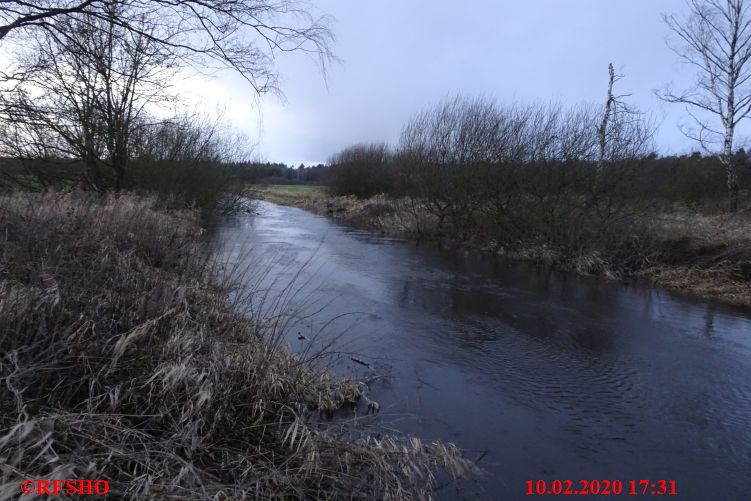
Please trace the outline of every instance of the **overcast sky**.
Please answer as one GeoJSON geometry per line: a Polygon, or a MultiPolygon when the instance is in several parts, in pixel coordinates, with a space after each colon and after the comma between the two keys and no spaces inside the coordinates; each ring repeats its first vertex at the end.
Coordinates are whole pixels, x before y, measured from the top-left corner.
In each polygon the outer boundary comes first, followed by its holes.
{"type": "Polygon", "coordinates": [[[258,152],[264,160],[307,165],[324,161],[334,152],[353,143],[365,141],[396,141],[403,124],[412,114],[454,92],[492,96],[502,102],[557,101],[574,104],[585,101],[601,102],[605,99],[608,63],[613,62],[617,71],[627,77],[619,83],[618,92],[632,94],[627,101],[653,114],[661,124],[657,140],[660,153],[685,152],[695,148],[678,130],[678,124],[689,119],[682,106],[663,103],[654,96],[653,90],[673,81],[679,86],[691,83],[694,70],[679,61],[664,43],[668,32],[660,13],[680,13],[686,10],[683,0],[464,0],[320,0],[314,3],[315,8],[334,17],[335,53],[343,61],[330,66],[325,82],[313,61],[301,54],[283,57],[278,61],[285,101],[269,95],[255,101],[250,88],[236,75],[224,75],[210,82],[190,83],[206,109],[224,106],[231,124],[259,140],[258,152]]]}

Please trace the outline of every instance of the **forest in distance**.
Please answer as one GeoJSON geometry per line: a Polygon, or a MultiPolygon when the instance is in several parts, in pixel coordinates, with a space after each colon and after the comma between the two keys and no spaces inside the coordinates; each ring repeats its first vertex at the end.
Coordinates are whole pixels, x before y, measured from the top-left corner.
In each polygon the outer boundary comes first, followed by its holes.
{"type": "MultiPolygon", "coordinates": [[[[372,247],[336,228],[354,229],[409,244],[383,254],[421,260],[412,277],[394,279],[407,304],[411,294],[427,293],[429,306],[400,309],[378,296],[367,322],[384,321],[389,333],[405,330],[407,311],[429,332],[444,324],[452,335],[468,328],[466,346],[493,336],[473,335],[487,324],[442,318],[444,293],[459,306],[482,301],[484,309],[461,311],[516,336],[511,348],[534,347],[575,384],[621,377],[622,366],[590,363],[605,326],[589,329],[588,318],[546,305],[568,322],[545,324],[545,334],[525,336],[523,330],[537,328],[503,282],[464,297],[465,291],[416,288],[434,265],[447,276],[464,272],[410,244],[427,241],[448,252],[458,249],[498,264],[535,263],[538,270],[602,278],[602,284],[639,283],[705,304],[747,312],[751,301],[751,150],[741,137],[751,117],[751,0],[686,0],[680,12],[662,15],[670,52],[696,73],[685,89],[657,80],[655,94],[664,105],[687,110],[681,133],[691,143],[691,153],[674,153],[659,141],[661,128],[672,127],[632,102],[629,75],[619,74],[617,61],[602,67],[597,92],[584,102],[506,99],[502,93],[446,92],[441,99],[415,103],[391,143],[370,137],[329,153],[326,162],[294,165],[260,158],[258,141],[221,112],[212,113],[190,105],[175,81],[227,72],[241,79],[246,101],[284,95],[280,63],[300,55],[322,75],[337,63],[335,20],[314,5],[290,0],[11,0],[0,3],[0,387],[0,501],[19,498],[17,493],[66,496],[64,478],[106,482],[110,499],[434,499],[462,489],[486,475],[483,451],[473,455],[454,443],[460,432],[428,438],[387,425],[373,391],[387,376],[359,354],[312,348],[314,336],[300,330],[299,294],[311,257],[280,288],[274,265],[240,260],[232,239],[222,255],[211,246],[228,232],[255,238],[250,247],[276,246],[274,225],[288,246],[306,250],[307,227],[330,231],[352,256],[372,247]],[[342,377],[336,363],[343,358],[370,372],[342,377]],[[570,327],[582,336],[558,351],[556,335],[570,327]],[[492,289],[521,312],[501,311],[492,289]],[[569,371],[581,359],[583,372],[569,371]]],[[[490,361],[509,370],[494,392],[523,372],[522,384],[543,375],[501,355],[490,361]]],[[[372,282],[363,270],[363,288],[387,297],[391,281],[372,282]]],[[[639,384],[637,369],[612,384],[625,392],[639,384]]],[[[423,388],[416,361],[412,383],[423,388]]],[[[513,388],[493,405],[512,401],[513,388]]],[[[456,383],[458,398],[472,392],[456,383]]],[[[603,403],[617,392],[602,388],[603,403]]],[[[463,366],[446,376],[465,377],[463,366]]]]}

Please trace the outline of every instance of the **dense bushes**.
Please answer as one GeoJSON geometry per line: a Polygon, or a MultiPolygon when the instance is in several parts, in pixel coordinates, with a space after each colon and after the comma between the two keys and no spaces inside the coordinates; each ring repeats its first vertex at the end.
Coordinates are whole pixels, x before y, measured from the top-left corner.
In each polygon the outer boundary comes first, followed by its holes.
{"type": "Polygon", "coordinates": [[[128,187],[136,191],[155,193],[172,204],[185,205],[196,205],[203,208],[230,207],[237,203],[237,198],[242,191],[242,182],[231,168],[228,162],[248,157],[250,153],[247,138],[226,129],[220,121],[193,115],[184,115],[170,120],[160,121],[140,129],[141,135],[133,140],[133,147],[128,172],[128,187]]]}
{"type": "MultiPolygon", "coordinates": [[[[724,205],[727,191],[720,163],[716,158],[697,155],[659,158],[654,153],[650,124],[636,112],[619,121],[611,116],[610,129],[600,132],[601,111],[594,105],[569,108],[547,104],[500,106],[490,99],[455,96],[417,114],[404,127],[393,155],[387,145],[355,145],[333,157],[331,169],[331,193],[367,198],[379,193],[395,198],[410,197],[436,220],[433,230],[439,235],[464,240],[480,235],[505,247],[517,246],[521,242],[553,246],[557,252],[575,255],[617,236],[638,215],[677,209],[716,211],[724,205]]],[[[751,170],[747,165],[741,169],[747,182],[751,180],[751,170]]],[[[745,162],[745,154],[738,161],[745,162]]]]}
{"type": "Polygon", "coordinates": [[[239,195],[243,190],[242,181],[230,163],[247,157],[251,147],[245,138],[226,129],[221,122],[194,115],[183,115],[171,119],[142,124],[130,138],[127,159],[122,164],[122,176],[115,171],[106,157],[96,160],[96,176],[88,163],[76,158],[7,158],[0,165],[0,186],[9,189],[17,188],[39,190],[50,188],[75,187],[101,192],[117,188],[157,195],[161,202],[175,207],[198,206],[203,208],[230,207],[237,204],[239,195]]]}
{"type": "Polygon", "coordinates": [[[358,144],[345,149],[332,157],[329,162],[328,185],[333,195],[353,195],[359,198],[368,198],[380,193],[396,193],[397,187],[393,158],[389,145],[383,143],[374,143],[370,144],[358,144]]]}
{"type": "Polygon", "coordinates": [[[237,198],[243,190],[241,183],[226,166],[220,163],[202,162],[182,162],[161,161],[152,163],[134,162],[129,172],[130,186],[131,190],[144,194],[157,194],[161,204],[173,207],[195,206],[208,209],[231,209],[239,204],[237,198]]]}

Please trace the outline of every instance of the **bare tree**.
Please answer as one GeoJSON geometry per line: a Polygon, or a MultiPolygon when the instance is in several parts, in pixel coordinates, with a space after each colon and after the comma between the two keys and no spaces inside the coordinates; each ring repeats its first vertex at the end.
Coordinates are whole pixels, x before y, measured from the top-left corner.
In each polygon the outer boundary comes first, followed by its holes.
{"type": "Polygon", "coordinates": [[[697,69],[697,80],[694,86],[679,93],[668,87],[657,95],[668,102],[686,105],[698,129],[683,132],[700,143],[706,151],[712,152],[715,145],[721,145],[720,158],[726,171],[730,210],[734,213],[738,207],[738,196],[739,188],[737,170],[733,156],[735,130],[739,123],[751,114],[751,87],[748,82],[751,76],[751,18],[745,0],[688,0],[689,15],[684,19],[679,19],[672,15],[665,15],[664,20],[677,39],[678,43],[669,43],[669,47],[683,60],[697,69]],[[713,124],[719,121],[719,127],[713,124]]]}
{"type": "Polygon", "coordinates": [[[101,2],[106,5],[107,18],[97,18],[91,23],[75,19],[62,20],[59,27],[65,30],[65,37],[58,37],[55,31],[38,31],[29,36],[21,50],[16,53],[16,64],[0,74],[6,85],[0,92],[0,117],[4,129],[2,150],[11,157],[35,161],[40,159],[81,162],[86,168],[84,178],[88,186],[101,187],[103,168],[113,175],[115,188],[123,187],[130,154],[132,138],[137,128],[142,126],[147,106],[155,101],[166,99],[165,88],[175,57],[169,52],[163,52],[148,34],[151,27],[146,24],[134,32],[122,28],[116,21],[124,6],[118,1],[101,2]]]}
{"type": "Polygon", "coordinates": [[[148,39],[150,43],[158,45],[161,51],[171,53],[180,62],[201,70],[211,67],[231,68],[248,80],[257,93],[278,90],[275,57],[280,52],[301,51],[316,57],[322,68],[332,59],[331,45],[333,37],[328,16],[316,17],[294,0],[120,0],[117,18],[110,20],[109,5],[113,2],[102,0],[5,0],[0,3],[0,40],[8,39],[12,34],[43,30],[59,38],[67,37],[66,27],[72,18],[96,28],[101,21],[113,22],[118,28],[148,39]]]}
{"type": "Polygon", "coordinates": [[[648,154],[652,148],[655,125],[652,119],[624,101],[630,94],[615,94],[615,84],[625,77],[615,73],[614,67],[612,63],[608,66],[608,86],[606,103],[603,109],[601,120],[597,128],[598,151],[597,164],[598,174],[602,171],[606,162],[613,162],[625,160],[633,160],[648,154]]]}
{"type": "Polygon", "coordinates": [[[607,143],[608,127],[609,122],[618,102],[618,98],[614,95],[613,90],[616,79],[616,77],[613,65],[610,63],[608,68],[609,72],[608,90],[606,102],[601,123],[597,130],[598,134],[599,152],[598,162],[597,167],[599,172],[602,170],[605,159],[607,143]]]}
{"type": "Polygon", "coordinates": [[[483,180],[477,174],[488,166],[502,162],[514,149],[513,139],[502,136],[512,128],[493,99],[457,95],[447,98],[438,104],[415,115],[403,128],[400,139],[398,155],[416,195],[426,204],[426,208],[437,218],[439,227],[447,223],[467,231],[469,227],[466,223],[477,208],[480,201],[476,195],[483,180]]]}
{"type": "Polygon", "coordinates": [[[130,145],[130,156],[136,161],[152,165],[163,163],[176,163],[184,165],[205,163],[206,164],[219,164],[233,162],[248,162],[253,156],[256,144],[245,135],[227,126],[221,113],[217,116],[211,117],[195,113],[184,113],[167,119],[159,120],[147,115],[142,118],[142,124],[134,128],[136,132],[130,145]]]}

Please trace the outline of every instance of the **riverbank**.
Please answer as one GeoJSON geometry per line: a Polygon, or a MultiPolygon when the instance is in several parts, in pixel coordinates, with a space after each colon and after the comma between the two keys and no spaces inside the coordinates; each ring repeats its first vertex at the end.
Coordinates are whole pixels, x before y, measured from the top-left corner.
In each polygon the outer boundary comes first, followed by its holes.
{"type": "Polygon", "coordinates": [[[582,274],[627,281],[634,280],[642,281],[701,298],[736,305],[751,306],[751,214],[723,215],[705,215],[686,213],[661,214],[636,217],[623,226],[622,240],[599,242],[580,252],[563,252],[544,241],[502,242],[476,235],[460,240],[439,229],[436,219],[418,202],[408,199],[391,199],[381,196],[360,200],[353,197],[330,197],[322,189],[292,190],[278,185],[253,191],[254,196],[275,203],[301,208],[336,219],[346,224],[395,236],[437,239],[452,244],[464,245],[511,259],[529,260],[582,274]]]}
{"type": "Polygon", "coordinates": [[[474,469],[451,444],[421,442],[414,438],[367,433],[350,423],[314,423],[308,417],[348,405],[357,406],[364,387],[360,381],[336,379],[286,350],[274,322],[240,315],[227,298],[233,284],[217,282],[217,268],[200,243],[200,229],[194,212],[156,212],[151,201],[128,195],[97,197],[86,194],[16,194],[0,195],[0,381],[9,390],[0,394],[0,499],[16,498],[21,480],[67,478],[108,480],[110,499],[159,499],[320,498],[425,499],[431,496],[437,470],[455,477],[474,469]]]}

